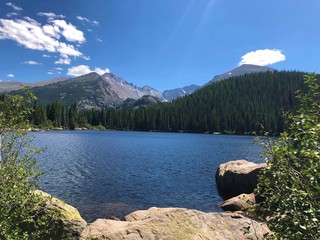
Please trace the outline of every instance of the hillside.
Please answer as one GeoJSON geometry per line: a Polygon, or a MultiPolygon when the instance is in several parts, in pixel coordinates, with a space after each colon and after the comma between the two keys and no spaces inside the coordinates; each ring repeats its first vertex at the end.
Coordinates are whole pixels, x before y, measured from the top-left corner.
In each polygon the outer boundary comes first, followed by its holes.
{"type": "MultiPolygon", "coordinates": [[[[142,88],[137,87],[129,83],[112,73],[107,73],[101,76],[93,72],[82,76],[70,79],[58,78],[49,81],[45,81],[34,83],[24,83],[25,86],[29,86],[34,94],[38,97],[38,102],[41,104],[48,104],[57,101],[66,106],[70,106],[74,103],[77,103],[79,108],[95,108],[118,107],[122,107],[127,99],[132,99],[128,101],[134,102],[137,101],[146,95],[149,95],[163,101],[162,94],[152,87],[146,86],[142,88]]],[[[18,82],[0,82],[0,88],[6,91],[11,90],[15,90],[14,93],[19,93],[20,83],[18,82]]]]}
{"type": "Polygon", "coordinates": [[[151,106],[162,102],[157,98],[153,96],[149,95],[145,95],[143,96],[137,100],[128,98],[121,106],[121,108],[133,108],[144,107],[151,106]]]}
{"type": "Polygon", "coordinates": [[[96,73],[90,73],[79,77],[66,80],[54,83],[44,86],[35,87],[31,88],[32,92],[38,97],[39,104],[46,104],[51,103],[57,101],[63,104],[69,106],[76,102],[80,108],[111,107],[116,107],[123,101],[113,90],[110,84],[102,79],[102,77],[96,73]]]}
{"type": "MultiPolygon", "coordinates": [[[[261,125],[268,131],[273,134],[277,134],[283,131],[283,122],[284,124],[283,112],[287,110],[293,110],[297,104],[297,100],[294,96],[297,89],[304,89],[303,78],[304,73],[300,72],[266,72],[254,73],[231,78],[202,88],[197,91],[193,94],[180,98],[168,104],[161,104],[151,107],[130,112],[131,119],[137,119],[132,124],[129,119],[127,126],[117,124],[120,122],[125,125],[126,119],[121,119],[110,128],[125,128],[129,126],[135,126],[134,130],[149,130],[172,131],[195,132],[219,132],[243,134],[261,130],[261,125]]],[[[125,116],[126,112],[114,112],[117,117],[125,116]]]]}
{"type": "Polygon", "coordinates": [[[297,104],[297,99],[294,98],[296,90],[304,88],[303,81],[303,72],[287,72],[269,71],[243,75],[229,78],[223,81],[219,81],[214,84],[203,87],[193,94],[177,100],[173,102],[169,109],[179,109],[174,115],[168,125],[168,128],[185,131],[214,132],[247,133],[254,131],[258,131],[262,125],[268,132],[277,133],[283,131],[283,111],[294,109],[297,104]]]}
{"type": "MultiPolygon", "coordinates": [[[[272,134],[278,134],[283,131],[283,122],[284,124],[283,112],[287,110],[294,110],[297,105],[298,100],[294,97],[296,90],[304,90],[303,78],[304,72],[268,71],[234,77],[203,87],[192,94],[176,99],[169,103],[159,103],[154,105],[137,108],[121,109],[108,109],[81,111],[81,114],[77,113],[75,115],[78,119],[75,120],[80,127],[84,122],[91,125],[102,125],[109,129],[125,129],[149,131],[202,132],[217,132],[243,134],[248,134],[254,131],[260,131],[262,126],[272,134]]],[[[54,122],[66,122],[58,119],[54,122]]],[[[127,102],[134,107],[134,102],[127,102]]],[[[53,121],[49,116],[48,120],[53,121]]]]}
{"type": "Polygon", "coordinates": [[[210,81],[206,84],[204,85],[209,85],[215,82],[227,79],[231,77],[235,77],[240,76],[247,74],[256,73],[261,72],[274,71],[274,69],[267,67],[249,64],[244,64],[234,69],[222,74],[216,76],[210,81]]]}
{"type": "Polygon", "coordinates": [[[148,86],[145,86],[142,88],[137,87],[112,73],[105,73],[105,74],[101,76],[106,82],[110,84],[111,88],[122,100],[131,99],[135,99],[135,100],[139,99],[143,96],[146,95],[150,95],[160,99],[162,99],[162,94],[153,88],[148,86]]]}
{"type": "Polygon", "coordinates": [[[28,82],[10,81],[4,81],[0,82],[0,92],[6,92],[20,89],[20,85],[23,85],[27,87],[32,87],[45,86],[54,83],[66,80],[68,79],[64,77],[58,77],[60,78],[56,78],[49,80],[42,81],[36,82],[28,82]]]}

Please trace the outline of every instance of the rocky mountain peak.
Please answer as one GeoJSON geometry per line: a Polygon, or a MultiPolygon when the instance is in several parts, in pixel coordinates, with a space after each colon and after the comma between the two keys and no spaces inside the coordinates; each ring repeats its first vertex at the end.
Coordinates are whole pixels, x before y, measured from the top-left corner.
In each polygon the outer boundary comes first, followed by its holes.
{"type": "Polygon", "coordinates": [[[273,71],[275,70],[269,67],[262,66],[250,64],[244,64],[234,69],[219,75],[217,75],[210,81],[206,84],[204,85],[208,85],[214,83],[214,82],[226,79],[232,77],[240,76],[246,74],[261,72],[273,71]]]}
{"type": "Polygon", "coordinates": [[[180,88],[177,88],[169,90],[164,91],[162,95],[166,100],[170,101],[179,97],[185,96],[186,95],[191,94],[199,88],[200,86],[192,84],[191,85],[180,88]]]}

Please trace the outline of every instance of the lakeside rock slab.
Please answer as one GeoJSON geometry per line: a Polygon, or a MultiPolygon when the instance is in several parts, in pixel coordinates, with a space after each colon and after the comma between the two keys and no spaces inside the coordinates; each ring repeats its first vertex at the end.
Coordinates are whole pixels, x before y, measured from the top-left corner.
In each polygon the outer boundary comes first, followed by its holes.
{"type": "Polygon", "coordinates": [[[53,219],[52,222],[55,231],[52,234],[52,239],[79,239],[81,233],[87,224],[85,220],[81,217],[79,211],[75,208],[52,196],[51,195],[40,190],[36,190],[35,193],[39,195],[45,199],[46,203],[46,208],[56,210],[59,214],[56,219],[53,219]]]}
{"type": "Polygon", "coordinates": [[[242,194],[235,197],[229,199],[223,202],[220,206],[224,211],[244,211],[248,209],[251,206],[256,203],[255,196],[253,193],[251,194],[242,194]]]}
{"type": "Polygon", "coordinates": [[[258,175],[262,168],[266,167],[266,163],[260,164],[251,162],[244,160],[236,160],[234,161],[230,161],[226,163],[220,165],[215,175],[217,184],[219,191],[223,197],[228,198],[234,197],[241,194],[246,193],[248,194],[253,192],[257,185],[258,179],[258,175]]]}
{"type": "Polygon", "coordinates": [[[81,236],[83,240],[99,240],[105,239],[112,240],[125,239],[129,240],[146,239],[165,239],[169,240],[190,239],[198,240],[209,239],[221,240],[236,239],[240,240],[251,239],[261,239],[270,232],[266,224],[250,219],[238,213],[206,213],[195,210],[180,208],[154,208],[146,210],[140,210],[132,213],[125,217],[125,221],[119,221],[104,219],[99,219],[86,227],[81,236]]]}

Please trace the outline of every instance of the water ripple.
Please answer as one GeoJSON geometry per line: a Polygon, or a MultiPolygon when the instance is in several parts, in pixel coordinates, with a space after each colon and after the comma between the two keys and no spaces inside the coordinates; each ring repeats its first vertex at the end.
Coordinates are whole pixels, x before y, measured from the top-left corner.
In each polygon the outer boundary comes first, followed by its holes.
{"type": "Polygon", "coordinates": [[[43,168],[46,173],[41,180],[41,188],[57,197],[61,198],[78,208],[83,217],[89,222],[101,217],[117,217],[121,218],[132,211],[139,209],[146,209],[153,206],[164,207],[181,207],[192,208],[204,211],[219,211],[218,203],[222,200],[216,190],[214,175],[219,164],[234,159],[247,159],[253,161],[258,161],[261,148],[252,144],[252,138],[244,136],[226,136],[191,134],[157,133],[125,132],[109,131],[105,132],[93,131],[66,131],[64,132],[44,132],[34,133],[36,137],[35,143],[40,146],[47,145],[47,151],[39,158],[43,163],[43,168]]]}

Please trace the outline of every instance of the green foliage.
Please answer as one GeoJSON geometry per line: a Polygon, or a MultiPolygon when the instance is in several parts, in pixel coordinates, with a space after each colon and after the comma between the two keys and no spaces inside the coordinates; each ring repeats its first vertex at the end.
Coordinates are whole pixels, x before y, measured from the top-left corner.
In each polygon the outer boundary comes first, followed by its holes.
{"type": "Polygon", "coordinates": [[[304,81],[307,87],[307,92],[299,91],[297,95],[300,102],[300,108],[293,114],[288,114],[288,127],[281,135],[278,140],[266,143],[266,156],[268,156],[267,167],[260,178],[256,193],[261,197],[262,201],[257,207],[257,211],[261,213],[267,221],[272,231],[274,231],[276,239],[320,239],[320,87],[319,77],[314,74],[305,75],[304,81]]]}
{"type": "Polygon", "coordinates": [[[44,212],[46,203],[44,199],[33,193],[37,188],[37,181],[40,175],[38,164],[35,157],[41,150],[32,146],[31,139],[28,135],[26,130],[28,127],[28,118],[32,113],[31,104],[34,99],[33,95],[27,92],[27,96],[9,96],[5,99],[0,100],[0,154],[1,152],[0,164],[0,239],[12,240],[19,239],[49,239],[48,236],[51,227],[50,222],[55,213],[49,210],[44,212]]]}

